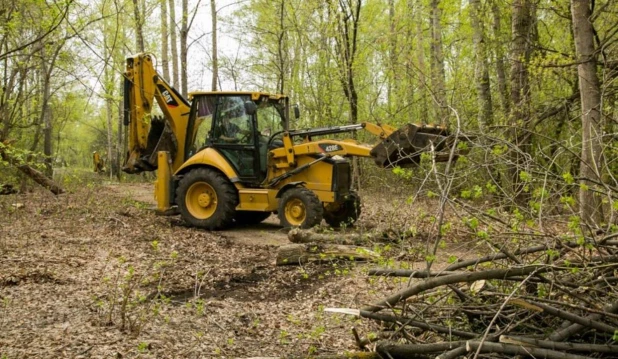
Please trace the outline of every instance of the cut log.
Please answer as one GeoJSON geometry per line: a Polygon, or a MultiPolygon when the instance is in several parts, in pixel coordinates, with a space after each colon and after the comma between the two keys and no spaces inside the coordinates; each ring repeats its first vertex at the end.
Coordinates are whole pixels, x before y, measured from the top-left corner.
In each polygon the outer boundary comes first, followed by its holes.
{"type": "Polygon", "coordinates": [[[323,243],[332,244],[355,245],[359,245],[375,239],[380,236],[370,233],[345,233],[339,232],[321,233],[317,233],[311,230],[302,229],[298,228],[294,228],[288,232],[288,239],[293,243],[323,243]]]}
{"type": "Polygon", "coordinates": [[[31,178],[36,182],[56,195],[60,194],[65,192],[63,188],[54,181],[46,176],[41,172],[35,169],[29,165],[18,159],[12,157],[6,150],[10,145],[6,143],[0,143],[0,158],[12,165],[31,178]]]}
{"type": "Polygon", "coordinates": [[[381,257],[376,253],[366,248],[355,246],[332,244],[293,244],[281,246],[279,249],[276,260],[276,265],[293,265],[302,264],[310,262],[329,261],[336,259],[350,260],[371,261],[376,260],[381,257]]]}

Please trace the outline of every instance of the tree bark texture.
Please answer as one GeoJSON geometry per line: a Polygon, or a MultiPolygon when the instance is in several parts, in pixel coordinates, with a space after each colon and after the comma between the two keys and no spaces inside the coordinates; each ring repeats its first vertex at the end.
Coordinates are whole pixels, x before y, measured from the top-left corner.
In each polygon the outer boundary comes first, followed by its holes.
{"type": "Polygon", "coordinates": [[[531,32],[533,19],[531,14],[532,0],[513,0],[512,5],[512,47],[510,55],[511,63],[511,105],[510,122],[511,140],[514,147],[510,152],[511,166],[509,170],[512,190],[515,200],[519,203],[524,203],[527,197],[523,192],[524,185],[520,178],[520,172],[526,170],[526,156],[530,153],[531,137],[527,132],[530,125],[530,91],[528,66],[531,53],[531,32]]]}
{"type": "Polygon", "coordinates": [[[597,66],[594,41],[594,30],[591,21],[591,0],[571,0],[571,7],[576,53],[578,61],[578,76],[582,113],[582,147],[580,169],[581,184],[579,193],[580,207],[580,216],[586,224],[600,223],[602,216],[599,197],[595,197],[594,193],[590,188],[594,185],[588,180],[601,181],[602,147],[601,101],[600,82],[595,71],[597,66]]]}
{"type": "Polygon", "coordinates": [[[189,32],[188,23],[188,0],[182,0],[182,18],[181,22],[180,43],[180,55],[181,77],[181,93],[186,99],[188,96],[188,71],[187,67],[188,47],[188,30],[189,32]]]}
{"type": "Polygon", "coordinates": [[[475,57],[475,82],[477,93],[477,99],[479,110],[478,117],[479,125],[482,130],[493,124],[493,110],[490,86],[490,80],[488,68],[485,36],[482,22],[480,21],[481,13],[481,9],[480,0],[470,0],[470,13],[471,23],[473,30],[473,42],[475,57]]]}
{"type": "Polygon", "coordinates": [[[314,262],[338,260],[376,260],[380,257],[377,253],[362,247],[333,244],[292,244],[279,247],[276,260],[276,265],[293,265],[302,264],[310,262],[314,262]]]}
{"type": "Polygon", "coordinates": [[[217,91],[218,75],[218,60],[217,37],[217,16],[216,5],[215,0],[211,0],[210,3],[211,11],[212,33],[212,56],[212,80],[211,87],[212,91],[217,91]]]}
{"type": "Polygon", "coordinates": [[[143,25],[143,20],[140,11],[138,0],[133,0],[134,12],[134,16],[136,35],[136,48],[138,52],[144,52],[143,25]]]}
{"type": "Polygon", "coordinates": [[[442,32],[441,19],[442,15],[441,4],[440,0],[431,0],[431,32],[432,36],[431,43],[431,60],[430,64],[431,70],[431,81],[435,106],[435,123],[448,124],[448,117],[449,111],[447,107],[445,88],[445,72],[443,51],[442,32]]]}
{"type": "Polygon", "coordinates": [[[350,110],[349,123],[353,124],[358,122],[358,94],[356,88],[354,66],[356,60],[358,41],[358,33],[360,18],[360,12],[362,5],[362,0],[353,0],[348,2],[344,1],[339,1],[339,13],[336,15],[338,19],[338,34],[336,38],[337,49],[340,57],[340,66],[339,64],[340,79],[344,93],[349,105],[350,110]]]}
{"type": "Polygon", "coordinates": [[[510,114],[510,103],[504,59],[504,54],[503,50],[504,44],[501,26],[501,15],[498,0],[492,0],[491,7],[493,20],[492,25],[492,29],[494,40],[493,46],[495,59],[495,63],[498,91],[500,96],[502,112],[505,118],[510,114]]]}
{"type": "Polygon", "coordinates": [[[168,13],[167,0],[160,0],[161,16],[161,61],[163,76],[166,81],[170,81],[169,54],[169,40],[168,13]]]}
{"type": "Polygon", "coordinates": [[[286,39],[285,18],[285,0],[280,0],[279,9],[279,28],[277,50],[278,48],[278,71],[279,69],[277,89],[281,93],[285,93],[286,76],[289,76],[288,71],[288,66],[287,43],[286,39]]]}
{"type": "Polygon", "coordinates": [[[176,29],[177,27],[175,12],[175,0],[169,0],[169,13],[170,17],[169,26],[170,30],[171,50],[172,73],[172,77],[171,79],[173,88],[178,88],[179,80],[178,52],[177,35],[176,29]]]}
{"type": "MultiPolygon", "coordinates": [[[[429,115],[427,99],[428,85],[426,75],[426,67],[424,47],[423,45],[425,37],[423,30],[423,23],[425,22],[422,11],[422,3],[419,1],[415,17],[417,41],[415,50],[418,64],[419,90],[419,97],[420,115],[421,121],[426,122],[429,120],[429,115]]],[[[415,121],[409,121],[412,123],[415,121]]]]}

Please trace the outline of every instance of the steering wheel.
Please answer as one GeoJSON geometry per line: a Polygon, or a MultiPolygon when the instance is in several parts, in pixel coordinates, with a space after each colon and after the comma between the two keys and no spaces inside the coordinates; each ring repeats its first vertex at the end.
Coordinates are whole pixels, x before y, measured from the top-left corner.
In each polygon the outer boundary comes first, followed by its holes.
{"type": "Polygon", "coordinates": [[[238,142],[243,143],[247,143],[250,138],[252,133],[250,133],[252,132],[247,130],[246,132],[241,132],[241,136],[238,142]]]}

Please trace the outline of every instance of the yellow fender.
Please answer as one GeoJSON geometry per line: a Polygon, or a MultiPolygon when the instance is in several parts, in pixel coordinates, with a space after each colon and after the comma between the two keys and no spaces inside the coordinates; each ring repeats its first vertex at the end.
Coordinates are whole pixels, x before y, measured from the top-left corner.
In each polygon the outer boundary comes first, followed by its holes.
{"type": "Polygon", "coordinates": [[[218,151],[212,148],[205,148],[190,158],[179,167],[174,174],[177,175],[184,173],[190,170],[191,168],[201,166],[211,167],[221,171],[238,189],[245,188],[237,181],[239,180],[237,174],[233,168],[218,151]]]}

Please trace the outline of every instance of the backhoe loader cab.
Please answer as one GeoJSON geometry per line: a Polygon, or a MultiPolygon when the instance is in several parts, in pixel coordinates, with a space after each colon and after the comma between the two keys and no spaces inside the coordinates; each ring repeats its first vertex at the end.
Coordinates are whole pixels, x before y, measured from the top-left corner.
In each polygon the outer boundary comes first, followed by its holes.
{"type": "Polygon", "coordinates": [[[284,96],[274,96],[262,93],[216,92],[197,92],[192,94],[192,106],[188,124],[190,133],[194,133],[193,141],[187,142],[189,156],[205,148],[215,149],[237,173],[237,181],[249,187],[259,187],[266,177],[268,145],[272,147],[271,134],[280,134],[287,128],[288,118],[288,98],[284,96]]]}
{"type": "MultiPolygon", "coordinates": [[[[421,153],[431,150],[436,161],[454,160],[458,155],[452,150],[453,139],[444,127],[409,124],[400,129],[384,124],[365,123],[341,126],[296,130],[289,129],[290,100],[284,95],[259,92],[192,92],[189,100],[185,99],[156,72],[152,55],[138,54],[127,59],[125,74],[125,125],[129,126],[129,148],[123,170],[129,173],[157,170],[155,189],[158,211],[166,213],[178,211],[188,224],[207,229],[220,229],[235,224],[251,224],[260,222],[276,212],[284,226],[312,227],[324,220],[332,226],[354,223],[360,214],[360,198],[351,188],[351,172],[350,157],[372,157],[378,166],[414,165],[419,162],[421,153]],[[338,140],[323,138],[333,134],[353,132],[361,130],[369,131],[380,141],[373,147],[362,145],[352,139],[338,140]],[[152,116],[154,101],[160,106],[163,117],[152,116]]],[[[293,107],[294,113],[298,118],[298,107],[293,107]]]]}

